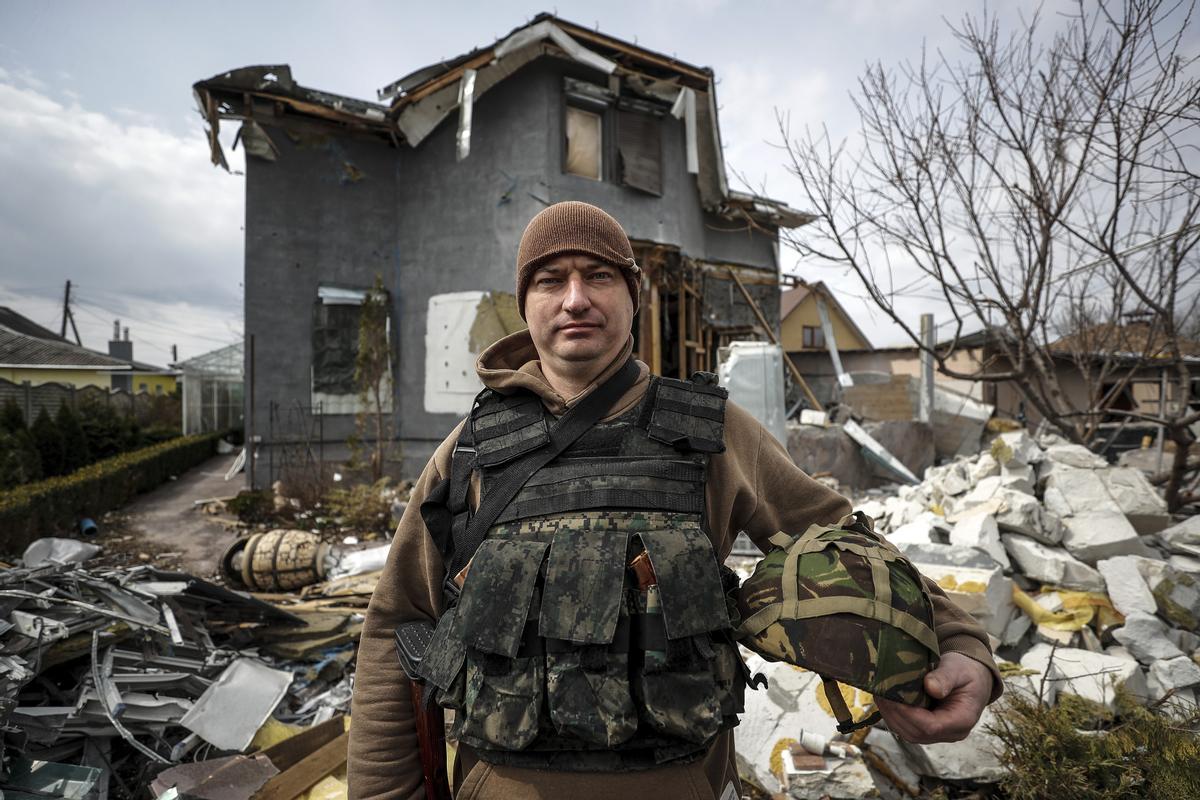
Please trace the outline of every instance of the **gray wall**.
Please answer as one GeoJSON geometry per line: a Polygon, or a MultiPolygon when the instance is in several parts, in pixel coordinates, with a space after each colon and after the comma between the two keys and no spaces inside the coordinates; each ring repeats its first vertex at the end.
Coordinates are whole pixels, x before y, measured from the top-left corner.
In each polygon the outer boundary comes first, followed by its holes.
{"type": "MultiPolygon", "coordinates": [[[[475,107],[470,156],[460,163],[455,158],[456,113],[416,148],[332,131],[313,134],[267,127],[280,152],[276,162],[247,159],[245,321],[247,335],[255,335],[254,407],[246,419],[266,439],[269,403],[309,405],[313,305],[321,282],[368,287],[378,271],[392,292],[395,347],[399,354],[394,408],[405,476],[416,475],[436,446],[458,421],[452,414],[429,414],[423,409],[426,308],[431,295],[468,290],[512,290],[516,248],[527,221],[548,203],[572,199],[589,201],[611,212],[634,238],[676,245],[690,256],[775,270],[775,243],[767,236],[724,223],[702,211],[694,177],[686,172],[683,123],[668,116],[663,123],[663,197],[656,197],[610,182],[598,182],[563,173],[563,74],[604,84],[607,78],[574,64],[543,57],[479,97],[475,107]],[[705,224],[737,228],[728,232],[710,231],[705,224]]],[[[344,456],[338,445],[353,429],[353,417],[327,415],[324,420],[325,458],[344,456]]]]}

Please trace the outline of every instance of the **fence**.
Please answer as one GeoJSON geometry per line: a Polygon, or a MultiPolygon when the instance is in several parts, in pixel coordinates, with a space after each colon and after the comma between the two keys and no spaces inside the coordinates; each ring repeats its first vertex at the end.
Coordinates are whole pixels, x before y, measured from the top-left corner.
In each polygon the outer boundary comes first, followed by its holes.
{"type": "Polygon", "coordinates": [[[133,417],[143,426],[155,423],[172,424],[178,427],[180,416],[180,401],[177,395],[154,395],[144,391],[133,393],[123,390],[109,390],[96,386],[77,387],[60,383],[45,383],[34,385],[27,381],[17,384],[0,377],[0,405],[7,403],[9,399],[14,399],[23,412],[27,425],[31,423],[43,409],[53,416],[63,404],[75,409],[88,402],[106,404],[123,415],[133,417]]]}

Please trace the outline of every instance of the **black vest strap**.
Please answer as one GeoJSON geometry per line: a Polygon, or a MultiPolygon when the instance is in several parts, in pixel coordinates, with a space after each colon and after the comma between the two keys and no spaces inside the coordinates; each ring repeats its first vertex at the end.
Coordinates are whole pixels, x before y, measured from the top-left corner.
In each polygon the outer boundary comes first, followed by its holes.
{"type": "Polygon", "coordinates": [[[520,458],[506,467],[501,477],[481,499],[478,508],[462,533],[455,531],[454,558],[448,573],[449,578],[455,575],[469,562],[497,518],[529,479],[544,466],[558,456],[605,415],[613,405],[637,381],[639,369],[634,359],[630,358],[614,375],[564,414],[551,429],[549,442],[547,446],[520,458]]]}

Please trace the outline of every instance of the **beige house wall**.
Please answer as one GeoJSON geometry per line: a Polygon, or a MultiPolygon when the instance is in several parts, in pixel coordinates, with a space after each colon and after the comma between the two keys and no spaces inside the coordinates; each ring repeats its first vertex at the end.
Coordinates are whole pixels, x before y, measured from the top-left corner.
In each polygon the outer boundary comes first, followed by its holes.
{"type": "MultiPolygon", "coordinates": [[[[781,321],[781,342],[785,352],[827,352],[827,348],[803,348],[803,327],[821,328],[820,315],[814,294],[810,293],[781,321]]],[[[826,303],[838,350],[866,349],[870,344],[856,334],[835,305],[826,303]]]]}
{"type": "Polygon", "coordinates": [[[111,388],[111,371],[11,368],[0,369],[0,377],[13,383],[19,384],[28,381],[32,386],[47,383],[60,383],[74,387],[95,386],[107,390],[111,388]]]}

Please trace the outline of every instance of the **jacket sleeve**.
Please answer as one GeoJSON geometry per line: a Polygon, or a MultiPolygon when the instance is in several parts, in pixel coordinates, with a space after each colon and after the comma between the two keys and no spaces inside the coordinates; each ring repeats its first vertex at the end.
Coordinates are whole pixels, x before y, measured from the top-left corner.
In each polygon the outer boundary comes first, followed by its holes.
{"type": "MultiPolygon", "coordinates": [[[[726,408],[725,431],[726,450],[709,461],[707,509],[719,556],[723,561],[732,548],[733,538],[743,530],[760,549],[767,550],[767,539],[776,532],[803,533],[811,524],[832,524],[854,510],[846,498],[811,478],[795,464],[782,444],[744,409],[730,401],[726,408]]],[[[984,664],[993,674],[992,702],[1003,692],[1002,680],[993,658],[987,633],[971,615],[958,607],[935,582],[925,577],[924,581],[933,601],[935,630],[942,653],[958,652],[984,664]]]]}
{"type": "Polygon", "coordinates": [[[439,447],[417,481],[393,539],[388,558],[368,607],[359,644],[352,705],[352,719],[348,756],[348,797],[352,800],[405,798],[415,800],[425,795],[410,687],[396,656],[393,633],[397,624],[422,618],[435,622],[441,610],[442,559],[420,515],[420,505],[432,489],[449,471],[450,458],[461,424],[439,447]]]}

